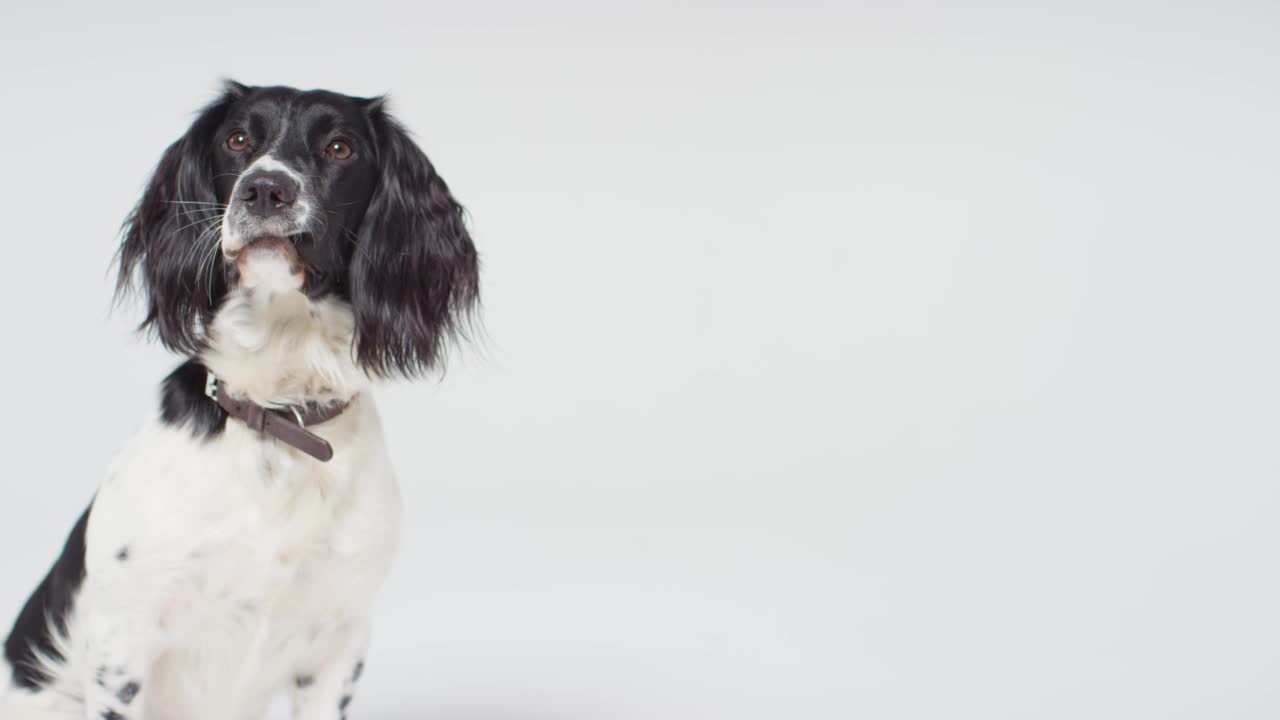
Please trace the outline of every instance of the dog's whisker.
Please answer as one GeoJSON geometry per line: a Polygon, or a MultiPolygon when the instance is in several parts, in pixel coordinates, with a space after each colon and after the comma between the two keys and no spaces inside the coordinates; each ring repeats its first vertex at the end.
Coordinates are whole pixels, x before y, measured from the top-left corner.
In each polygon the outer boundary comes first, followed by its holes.
{"type": "Polygon", "coordinates": [[[174,232],[180,232],[189,228],[198,226],[207,223],[221,222],[223,216],[216,216],[218,217],[206,218],[201,218],[195,221],[190,222],[175,229],[174,232]]]}

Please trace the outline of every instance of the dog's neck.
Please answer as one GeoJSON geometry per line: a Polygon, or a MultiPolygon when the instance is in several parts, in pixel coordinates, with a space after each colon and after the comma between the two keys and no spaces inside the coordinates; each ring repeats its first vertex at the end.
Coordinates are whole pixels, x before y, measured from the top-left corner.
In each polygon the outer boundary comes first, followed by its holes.
{"type": "Polygon", "coordinates": [[[350,307],[340,300],[329,298],[313,300],[296,291],[257,289],[237,289],[227,297],[208,328],[206,347],[198,359],[217,376],[220,390],[265,406],[299,406],[349,401],[370,384],[370,379],[357,365],[353,356],[354,323],[350,307]]]}

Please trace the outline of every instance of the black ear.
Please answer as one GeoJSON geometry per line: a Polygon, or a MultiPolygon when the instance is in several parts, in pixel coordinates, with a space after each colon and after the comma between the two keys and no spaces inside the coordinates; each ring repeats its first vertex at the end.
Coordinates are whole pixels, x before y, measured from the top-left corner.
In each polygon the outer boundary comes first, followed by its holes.
{"type": "Polygon", "coordinates": [[[230,78],[223,78],[223,91],[225,96],[232,99],[239,99],[248,93],[253,88],[230,78]]]}
{"type": "Polygon", "coordinates": [[[375,100],[368,108],[376,145],[375,154],[379,169],[377,184],[360,228],[351,267],[349,288],[355,319],[357,360],[370,372],[381,375],[415,376],[434,368],[442,358],[444,342],[458,334],[478,297],[478,264],[476,251],[464,224],[462,207],[453,199],[445,182],[400,125],[385,112],[381,100],[375,100]]]}
{"type": "Polygon", "coordinates": [[[124,223],[122,243],[118,251],[117,298],[136,290],[144,296],[148,311],[139,329],[157,335],[165,347],[188,355],[197,352],[201,327],[211,319],[215,306],[227,289],[219,264],[220,221],[225,208],[216,195],[212,166],[213,134],[238,96],[237,88],[228,83],[221,97],[201,111],[188,131],[165,151],[139,202],[124,223]]]}

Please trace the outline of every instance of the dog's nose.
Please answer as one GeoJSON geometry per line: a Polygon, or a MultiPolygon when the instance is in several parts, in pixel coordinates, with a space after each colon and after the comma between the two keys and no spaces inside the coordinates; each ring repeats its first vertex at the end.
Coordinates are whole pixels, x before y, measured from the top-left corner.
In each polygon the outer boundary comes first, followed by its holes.
{"type": "Polygon", "coordinates": [[[296,182],[287,175],[280,172],[265,171],[257,172],[241,181],[240,199],[251,213],[263,217],[279,214],[294,204],[297,198],[298,187],[296,182]]]}

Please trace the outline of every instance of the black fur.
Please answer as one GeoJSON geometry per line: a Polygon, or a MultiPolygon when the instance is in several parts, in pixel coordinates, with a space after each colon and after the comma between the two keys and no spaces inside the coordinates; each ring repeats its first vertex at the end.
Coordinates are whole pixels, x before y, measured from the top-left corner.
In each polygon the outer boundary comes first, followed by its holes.
{"type": "Polygon", "coordinates": [[[49,680],[40,670],[36,660],[36,649],[54,659],[63,659],[54,646],[50,632],[50,620],[59,632],[66,632],[65,620],[73,605],[85,577],[85,534],[92,506],[91,502],[73,528],[56,563],[26,603],[5,643],[5,656],[12,668],[15,685],[30,689],[38,689],[49,680]]]}
{"type": "Polygon", "coordinates": [[[140,682],[135,681],[130,681],[123,685],[116,694],[117,699],[122,703],[126,705],[131,704],[141,690],[140,682]]]}
{"type": "Polygon", "coordinates": [[[188,427],[197,438],[210,439],[222,433],[226,426],[227,414],[219,405],[205,394],[207,369],[197,361],[191,360],[174,370],[163,382],[161,390],[161,419],[165,424],[188,427]]]}
{"type": "Polygon", "coordinates": [[[227,199],[217,194],[211,145],[229,109],[235,104],[239,91],[230,85],[222,97],[202,110],[189,130],[165,151],[139,202],[126,221],[123,241],[119,250],[117,287],[123,296],[137,283],[145,293],[147,313],[140,327],[158,337],[165,347],[186,354],[194,354],[199,348],[198,326],[210,320],[227,287],[216,252],[208,253],[216,241],[218,221],[227,199]]]}
{"type": "Polygon", "coordinates": [[[371,111],[381,176],[359,232],[359,249],[351,266],[350,295],[355,313],[357,333],[357,356],[365,367],[379,374],[416,375],[433,367],[440,358],[443,342],[460,331],[460,320],[478,298],[478,256],[463,221],[463,209],[454,199],[443,179],[398,123],[384,112],[381,102],[371,111]]]}

